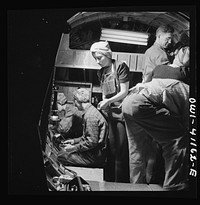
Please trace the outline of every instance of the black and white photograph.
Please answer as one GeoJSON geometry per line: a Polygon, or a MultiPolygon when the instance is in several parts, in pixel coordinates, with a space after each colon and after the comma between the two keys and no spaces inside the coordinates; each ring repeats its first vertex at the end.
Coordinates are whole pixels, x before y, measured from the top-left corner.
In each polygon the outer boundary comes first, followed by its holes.
{"type": "Polygon", "coordinates": [[[7,50],[8,134],[8,195],[60,195],[103,196],[154,197],[184,198],[197,199],[197,65],[197,11],[195,5],[157,6],[134,6],[134,1],[132,6],[117,7],[84,7],[7,9],[7,50]]]}

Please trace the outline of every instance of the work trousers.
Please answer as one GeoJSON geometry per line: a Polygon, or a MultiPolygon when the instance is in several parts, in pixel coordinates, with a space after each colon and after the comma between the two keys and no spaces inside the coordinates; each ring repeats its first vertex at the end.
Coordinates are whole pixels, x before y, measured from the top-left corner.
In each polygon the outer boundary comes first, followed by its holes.
{"type": "Polygon", "coordinates": [[[71,166],[90,167],[104,167],[105,161],[105,152],[99,149],[92,149],[94,150],[90,150],[83,152],[75,152],[69,153],[63,150],[62,150],[58,152],[57,161],[65,166],[71,166]]]}
{"type": "Polygon", "coordinates": [[[165,175],[164,180],[163,187],[167,189],[180,189],[184,188],[187,183],[187,175],[188,171],[187,162],[188,132],[181,124],[178,119],[170,114],[169,110],[164,107],[160,107],[153,103],[142,94],[138,94],[132,93],[125,99],[122,106],[122,110],[125,120],[126,125],[129,144],[130,162],[130,178],[132,183],[145,183],[145,176],[146,172],[145,167],[145,162],[146,156],[154,153],[155,148],[155,144],[151,145],[151,140],[147,139],[147,135],[151,136],[154,143],[154,140],[161,146],[163,154],[165,170],[165,175]]]}
{"type": "Polygon", "coordinates": [[[148,135],[146,131],[125,114],[125,121],[129,145],[130,177],[130,182],[135,184],[137,183],[158,184],[162,185],[163,184],[164,176],[164,160],[162,156],[162,150],[158,143],[148,135]]]}
{"type": "Polygon", "coordinates": [[[109,125],[109,133],[107,147],[106,151],[107,159],[107,160],[104,171],[104,178],[106,181],[117,182],[128,183],[130,182],[129,177],[129,159],[128,142],[125,124],[121,110],[122,109],[116,108],[111,108],[108,113],[104,115],[108,121],[109,125]]]}

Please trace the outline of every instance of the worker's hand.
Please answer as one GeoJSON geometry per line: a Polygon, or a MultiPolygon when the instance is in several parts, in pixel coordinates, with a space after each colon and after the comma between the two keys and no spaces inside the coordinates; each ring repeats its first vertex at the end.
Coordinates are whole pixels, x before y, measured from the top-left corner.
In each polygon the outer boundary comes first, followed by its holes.
{"type": "Polygon", "coordinates": [[[97,107],[99,110],[105,110],[109,105],[110,104],[109,99],[105,99],[102,101],[100,101],[97,107]]]}
{"type": "Polygon", "coordinates": [[[70,145],[76,144],[74,142],[74,139],[69,139],[62,142],[63,145],[71,144],[70,145]]]}
{"type": "Polygon", "coordinates": [[[100,138],[98,142],[100,145],[104,140],[104,138],[100,138]]]}
{"type": "Polygon", "coordinates": [[[63,150],[70,153],[76,151],[76,147],[75,146],[70,144],[66,144],[63,148],[63,150]]]}

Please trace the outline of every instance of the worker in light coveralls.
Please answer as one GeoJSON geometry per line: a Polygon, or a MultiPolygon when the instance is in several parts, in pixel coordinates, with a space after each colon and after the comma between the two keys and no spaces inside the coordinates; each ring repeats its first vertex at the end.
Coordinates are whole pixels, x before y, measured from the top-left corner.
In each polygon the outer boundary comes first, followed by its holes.
{"type": "Polygon", "coordinates": [[[130,90],[132,90],[122,103],[122,110],[125,120],[125,121],[129,143],[130,159],[130,177],[132,181],[139,176],[140,180],[138,183],[143,183],[145,174],[144,171],[144,157],[144,142],[143,133],[145,132],[162,147],[163,155],[165,166],[165,173],[163,187],[166,190],[185,190],[188,186],[188,150],[189,142],[188,144],[189,136],[189,85],[185,81],[187,72],[185,71],[189,64],[189,46],[178,48],[173,63],[169,65],[161,65],[155,68],[152,74],[152,81],[144,83],[139,83],[130,90]]]}

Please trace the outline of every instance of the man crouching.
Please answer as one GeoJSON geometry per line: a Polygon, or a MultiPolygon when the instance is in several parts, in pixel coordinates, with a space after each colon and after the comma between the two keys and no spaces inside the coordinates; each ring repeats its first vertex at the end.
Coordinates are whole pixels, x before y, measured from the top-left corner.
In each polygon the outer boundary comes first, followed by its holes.
{"type": "Polygon", "coordinates": [[[83,88],[79,88],[73,92],[73,96],[75,105],[81,112],[82,110],[82,115],[83,133],[81,137],[67,140],[63,142],[62,150],[58,154],[57,161],[66,166],[72,166],[93,167],[100,167],[104,165],[105,161],[105,152],[106,142],[108,134],[108,125],[105,119],[101,113],[90,103],[90,94],[88,90],[83,88]]]}

